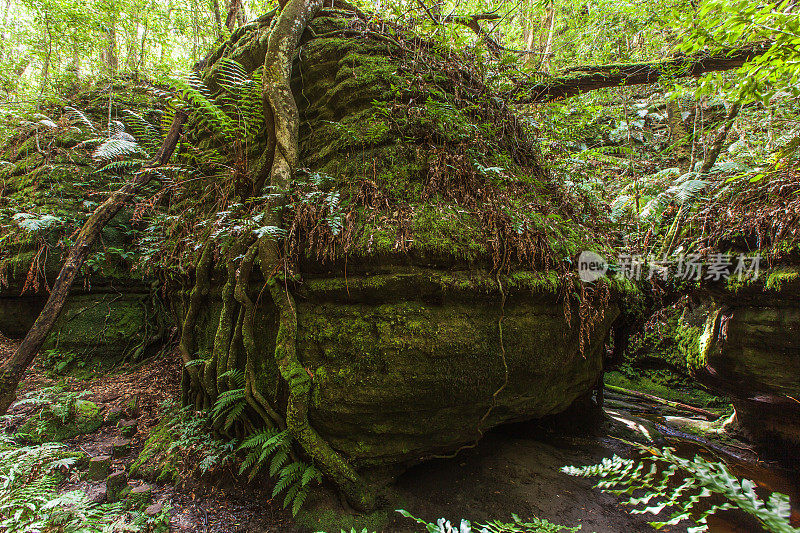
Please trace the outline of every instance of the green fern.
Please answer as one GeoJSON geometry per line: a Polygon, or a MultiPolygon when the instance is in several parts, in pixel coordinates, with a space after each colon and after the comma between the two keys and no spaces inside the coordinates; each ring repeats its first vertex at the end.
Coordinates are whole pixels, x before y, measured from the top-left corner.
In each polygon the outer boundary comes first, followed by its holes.
{"type": "Polygon", "coordinates": [[[470,522],[462,519],[458,525],[451,524],[448,520],[441,518],[434,524],[414,516],[406,510],[400,509],[396,511],[403,516],[425,526],[427,533],[544,533],[575,532],[579,530],[580,526],[570,527],[554,524],[546,520],[534,518],[529,522],[524,522],[517,514],[512,514],[513,523],[507,523],[499,521],[491,521],[485,524],[476,525],[481,530],[475,530],[470,522]]]}
{"type": "Polygon", "coordinates": [[[223,422],[223,418],[231,419],[229,423],[226,419],[225,424],[228,428],[232,424],[236,417],[242,413],[246,402],[245,397],[246,397],[245,388],[238,388],[222,392],[218,397],[212,409],[211,415],[215,424],[223,422]],[[231,418],[231,413],[236,413],[235,417],[231,418]]]}
{"type": "Polygon", "coordinates": [[[123,112],[126,124],[130,132],[139,144],[147,150],[154,151],[158,149],[161,143],[161,135],[157,128],[140,115],[130,110],[125,109],[123,112]]]}
{"type": "MultiPolygon", "coordinates": [[[[34,531],[49,531],[95,533],[107,531],[126,531],[135,532],[152,530],[160,526],[139,512],[125,512],[121,503],[99,505],[92,503],[82,491],[71,491],[59,494],[57,490],[65,476],[76,464],[76,454],[68,453],[62,445],[50,443],[34,446],[19,447],[9,436],[0,433],[0,529],[6,533],[26,533],[34,531]]],[[[158,518],[162,529],[167,515],[158,518]]]]}
{"type": "Polygon", "coordinates": [[[305,501],[312,484],[322,482],[322,473],[316,467],[299,461],[289,462],[292,438],[288,430],[279,431],[276,427],[262,430],[247,438],[238,449],[246,452],[247,454],[240,467],[240,473],[248,472],[251,480],[259,473],[269,461],[270,466],[269,470],[270,476],[277,478],[271,496],[275,497],[284,492],[283,507],[291,509],[293,516],[297,514],[305,501]]]}
{"type": "Polygon", "coordinates": [[[138,155],[142,156],[146,158],[147,154],[138,143],[128,140],[111,138],[104,141],[93,153],[93,158],[99,162],[109,162],[118,159],[138,155]]]}
{"type": "Polygon", "coordinates": [[[70,106],[65,106],[64,111],[67,116],[72,123],[78,123],[87,128],[92,133],[96,132],[96,128],[87,115],[78,109],[70,106]]]}
{"type": "Polygon", "coordinates": [[[774,492],[766,502],[760,499],[755,492],[755,484],[747,479],[740,480],[731,474],[724,463],[708,461],[696,455],[692,461],[678,457],[671,448],[658,449],[632,443],[648,456],[640,462],[616,456],[604,459],[600,464],[582,467],[567,466],[562,468],[563,472],[573,476],[603,478],[595,485],[604,492],[630,496],[623,504],[632,506],[633,514],[672,512],[666,521],[650,522],[653,527],[660,528],[686,521],[693,524],[686,529],[691,533],[708,531],[707,518],[721,510],[737,508],[757,518],[766,530],[775,533],[800,533],[800,529],[790,525],[789,518],[791,509],[788,496],[774,492]],[[695,508],[697,504],[713,495],[721,496],[727,499],[725,503],[713,505],[702,511],[695,508]],[[676,480],[681,480],[675,488],[671,488],[676,480]]]}

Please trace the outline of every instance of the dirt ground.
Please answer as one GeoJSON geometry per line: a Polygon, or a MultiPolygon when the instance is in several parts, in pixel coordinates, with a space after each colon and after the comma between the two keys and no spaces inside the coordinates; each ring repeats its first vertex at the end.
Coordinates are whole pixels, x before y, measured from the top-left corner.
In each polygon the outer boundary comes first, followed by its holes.
{"type": "MultiPolygon", "coordinates": [[[[620,433],[610,418],[591,429],[566,427],[567,422],[516,425],[489,432],[475,449],[464,451],[454,459],[431,461],[412,468],[399,477],[389,495],[391,509],[402,507],[416,516],[432,521],[444,517],[456,523],[462,518],[471,519],[473,524],[493,520],[510,521],[512,512],[524,519],[536,517],[567,526],[581,526],[581,532],[610,533],[632,533],[654,531],[646,522],[654,517],[633,514],[618,504],[616,498],[593,488],[593,481],[569,476],[560,471],[561,466],[593,464],[614,454],[627,455],[631,449],[609,434],[620,433]]],[[[282,498],[271,500],[269,481],[247,485],[231,476],[220,476],[211,483],[190,481],[180,486],[154,484],[154,501],[172,506],[171,531],[213,533],[258,533],[315,531],[313,520],[300,527],[281,506],[282,498]]],[[[21,386],[20,394],[52,385],[59,381],[75,391],[90,390],[86,398],[104,407],[105,412],[121,409],[125,417],[137,419],[138,430],[131,440],[132,452],[129,459],[115,459],[115,468],[126,469],[160,418],[160,406],[165,399],[177,399],[180,389],[180,362],[175,358],[152,360],[140,365],[85,372],[86,379],[49,377],[41,366],[34,366],[21,386]]],[[[105,425],[95,433],[79,436],[67,442],[67,446],[94,456],[107,454],[115,441],[120,438],[116,425],[105,425]]],[[[420,532],[422,528],[389,509],[369,530],[402,533],[420,532]]],[[[16,342],[0,338],[0,360],[12,353],[16,342]]],[[[717,532],[747,532],[747,528],[720,523],[711,529],[717,532]]],[[[344,519],[340,523],[328,516],[327,524],[363,527],[363,523],[344,519]]],[[[76,485],[88,491],[94,488],[84,483],[76,485]]],[[[339,533],[339,529],[326,526],[329,533],[339,533]]],[[[12,407],[11,414],[25,415],[12,407]]],[[[684,527],[662,531],[685,531],[684,527]]]]}

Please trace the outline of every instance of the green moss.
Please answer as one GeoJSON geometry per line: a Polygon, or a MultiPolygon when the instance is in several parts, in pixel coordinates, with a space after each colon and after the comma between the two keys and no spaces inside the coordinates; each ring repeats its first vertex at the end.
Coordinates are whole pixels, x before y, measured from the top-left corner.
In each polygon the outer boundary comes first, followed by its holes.
{"type": "Polygon", "coordinates": [[[704,354],[700,351],[700,340],[704,329],[702,325],[689,325],[686,320],[682,319],[677,322],[675,329],[675,339],[678,344],[678,352],[680,355],[680,360],[685,366],[689,373],[693,373],[698,371],[705,367],[706,363],[704,354]]]}
{"type": "Polygon", "coordinates": [[[76,400],[65,414],[56,406],[49,406],[44,408],[25,422],[17,432],[26,436],[28,440],[35,443],[52,442],[61,442],[82,434],[87,434],[96,431],[101,427],[103,420],[100,407],[91,402],[83,400],[76,400]]]}
{"type": "Polygon", "coordinates": [[[429,205],[422,205],[411,209],[415,211],[412,220],[412,246],[414,250],[427,256],[459,258],[469,262],[474,261],[487,254],[485,243],[481,239],[483,234],[479,223],[474,215],[459,210],[454,207],[429,205]]]}
{"type": "Polygon", "coordinates": [[[123,295],[104,293],[73,295],[66,304],[43,348],[74,352],[83,356],[100,353],[106,358],[114,360],[133,353],[140,344],[149,340],[156,333],[155,312],[152,308],[150,297],[147,293],[130,293],[123,295]]]}
{"type": "Polygon", "coordinates": [[[668,370],[654,370],[644,371],[638,368],[635,372],[623,371],[608,372],[603,376],[606,384],[653,395],[669,400],[688,404],[700,407],[727,408],[731,405],[726,399],[713,395],[693,381],[668,370]]]}
{"type": "Polygon", "coordinates": [[[639,332],[631,340],[625,364],[630,368],[642,369],[655,368],[666,368],[676,373],[687,377],[705,366],[705,360],[701,347],[701,339],[704,328],[704,308],[691,310],[674,308],[664,308],[660,314],[656,316],[656,322],[651,321],[639,332]]]}
{"type": "Polygon", "coordinates": [[[773,291],[780,291],[785,284],[796,282],[800,279],[800,270],[793,268],[780,268],[769,271],[767,275],[766,280],[764,283],[766,289],[773,291]]]}
{"type": "Polygon", "coordinates": [[[162,418],[158,425],[152,429],[141,452],[129,468],[130,477],[136,477],[158,482],[175,483],[180,479],[177,456],[167,452],[173,444],[173,435],[170,429],[170,420],[162,418]]]}
{"type": "Polygon", "coordinates": [[[360,532],[364,530],[369,532],[384,531],[392,517],[390,510],[384,509],[364,514],[353,515],[329,509],[317,510],[310,510],[302,509],[294,519],[299,525],[313,531],[331,532],[348,531],[354,530],[360,532]]]}

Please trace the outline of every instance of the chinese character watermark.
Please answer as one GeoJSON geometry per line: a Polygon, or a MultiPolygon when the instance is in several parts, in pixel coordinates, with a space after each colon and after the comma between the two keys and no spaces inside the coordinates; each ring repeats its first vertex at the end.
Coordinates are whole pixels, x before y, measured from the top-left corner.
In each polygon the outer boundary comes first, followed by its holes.
{"type": "Polygon", "coordinates": [[[681,255],[669,260],[652,256],[620,254],[615,262],[608,262],[601,256],[593,252],[586,251],[581,253],[578,259],[578,275],[584,281],[589,282],[594,281],[605,275],[610,270],[625,278],[633,280],[652,279],[666,280],[671,277],[688,281],[698,281],[702,280],[717,281],[733,278],[753,280],[758,280],[761,256],[757,255],[736,255],[725,253],[714,253],[703,259],[699,254],[681,255]]]}

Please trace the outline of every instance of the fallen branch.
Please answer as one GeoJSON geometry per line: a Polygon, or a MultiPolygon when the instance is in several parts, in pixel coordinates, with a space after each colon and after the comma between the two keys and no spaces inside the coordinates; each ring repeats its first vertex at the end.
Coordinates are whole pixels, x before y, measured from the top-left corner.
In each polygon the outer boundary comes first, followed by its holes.
{"type": "Polygon", "coordinates": [[[698,77],[708,72],[729,70],[738,68],[770,48],[768,43],[759,43],[752,45],[715,54],[707,54],[695,56],[681,56],[661,61],[633,64],[614,64],[594,66],[575,67],[566,72],[576,73],[550,79],[544,82],[531,83],[519,80],[509,95],[510,99],[519,104],[532,103],[542,103],[570,97],[601,88],[655,83],[664,78],[698,77]]]}
{"type": "Polygon", "coordinates": [[[710,419],[716,419],[720,417],[720,415],[707,410],[686,404],[669,400],[656,396],[641,392],[625,389],[617,386],[605,384],[605,389],[627,395],[645,399],[671,407],[679,409],[686,410],[702,415],[710,419]]]}

